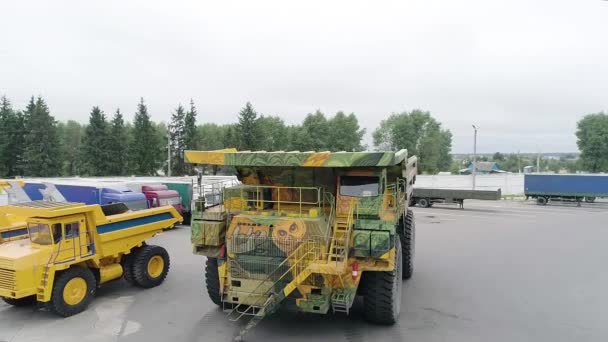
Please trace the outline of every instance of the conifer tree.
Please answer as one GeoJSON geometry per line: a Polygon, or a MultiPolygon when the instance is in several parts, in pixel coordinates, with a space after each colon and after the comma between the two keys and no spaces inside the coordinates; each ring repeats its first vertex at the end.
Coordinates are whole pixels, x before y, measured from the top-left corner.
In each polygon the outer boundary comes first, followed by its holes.
{"type": "MultiPolygon", "coordinates": [[[[196,123],[197,121],[197,110],[192,99],[191,99],[190,103],[190,107],[184,119],[184,150],[195,150],[199,148],[199,139],[200,139],[196,123]]],[[[189,174],[193,174],[193,165],[187,163],[184,170],[189,174]]]]}
{"type": "Polygon", "coordinates": [[[117,109],[111,123],[110,132],[109,150],[111,155],[108,172],[111,175],[119,176],[126,175],[128,170],[128,150],[129,138],[127,128],[126,128],[123,116],[119,109],[117,109]]]}
{"type": "Polygon", "coordinates": [[[256,150],[258,146],[259,131],[257,114],[254,109],[251,103],[247,102],[244,108],[240,111],[238,120],[237,129],[239,141],[239,149],[244,150],[256,150]]]}
{"type": "Polygon", "coordinates": [[[129,166],[132,173],[136,175],[156,175],[160,164],[162,148],[160,146],[161,142],[158,137],[157,132],[151,121],[145,104],[142,97],[139,104],[138,104],[133,123],[132,138],[129,148],[130,161],[129,166]]]}
{"type": "Polygon", "coordinates": [[[11,135],[9,123],[10,119],[14,114],[9,100],[4,96],[0,100],[0,168],[0,177],[7,177],[9,173],[9,163],[11,163],[8,147],[10,140],[11,135]]]}
{"type": "Polygon", "coordinates": [[[27,107],[25,114],[25,126],[26,130],[23,159],[22,163],[23,167],[23,173],[25,176],[46,177],[56,176],[60,174],[61,164],[60,147],[60,143],[55,120],[50,114],[48,106],[42,98],[38,97],[35,101],[33,96],[27,107]]]}
{"type": "Polygon", "coordinates": [[[81,150],[81,163],[80,174],[90,176],[105,176],[109,174],[109,167],[111,156],[108,145],[109,141],[109,127],[104,113],[95,105],[90,114],[89,123],[85,130],[81,150]]]}
{"type": "Polygon", "coordinates": [[[171,162],[171,171],[173,175],[183,175],[185,172],[185,166],[183,152],[185,149],[185,120],[186,112],[182,105],[180,104],[172,115],[171,122],[168,128],[170,143],[171,152],[170,150],[171,162]]]}

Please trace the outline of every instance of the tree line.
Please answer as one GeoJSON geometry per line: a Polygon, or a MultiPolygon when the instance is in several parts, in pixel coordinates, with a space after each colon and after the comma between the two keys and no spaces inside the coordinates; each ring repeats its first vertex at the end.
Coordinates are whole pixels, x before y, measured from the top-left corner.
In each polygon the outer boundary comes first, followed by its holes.
{"type": "Polygon", "coordinates": [[[95,105],[89,113],[88,123],[84,125],[74,120],[59,123],[52,115],[43,97],[31,98],[25,110],[14,109],[8,97],[1,97],[0,103],[0,177],[26,176],[30,177],[79,176],[96,176],[155,175],[167,172],[167,160],[170,156],[172,175],[184,175],[193,173],[192,167],[184,162],[184,150],[211,150],[232,147],[242,150],[288,151],[360,151],[368,149],[389,150],[408,149],[410,155],[416,154],[420,159],[419,167],[421,171],[431,173],[448,169],[451,164],[451,133],[432,117],[430,113],[418,110],[391,115],[373,131],[374,147],[366,146],[363,141],[366,130],[360,127],[357,116],[353,113],[338,112],[330,117],[318,110],[308,114],[300,124],[287,124],[281,117],[259,114],[248,101],[238,114],[236,122],[230,124],[198,123],[198,112],[193,100],[186,106],[178,105],[171,114],[168,123],[152,121],[143,97],[139,102],[132,122],[128,122],[118,108],[110,115],[95,105]]]}

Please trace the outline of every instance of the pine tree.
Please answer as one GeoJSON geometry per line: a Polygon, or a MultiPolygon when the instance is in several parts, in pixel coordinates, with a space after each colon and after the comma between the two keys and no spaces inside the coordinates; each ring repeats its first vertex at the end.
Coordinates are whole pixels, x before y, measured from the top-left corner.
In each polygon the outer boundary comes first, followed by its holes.
{"type": "MultiPolygon", "coordinates": [[[[197,112],[196,108],[192,99],[191,98],[190,104],[190,108],[186,114],[184,121],[184,150],[195,150],[199,148],[199,136],[197,127],[196,123],[197,119],[197,112]]],[[[193,174],[193,165],[187,163],[184,170],[189,174],[193,174]]]]}
{"type": "Polygon", "coordinates": [[[109,175],[120,176],[127,174],[128,166],[128,148],[129,138],[127,129],[125,125],[124,119],[119,109],[117,109],[111,123],[110,134],[109,149],[111,156],[108,172],[109,175]]]}
{"type": "Polygon", "coordinates": [[[81,163],[80,174],[90,176],[104,176],[109,174],[109,168],[110,158],[114,157],[110,153],[108,144],[109,140],[109,127],[104,113],[95,105],[90,114],[89,123],[85,130],[81,150],[81,163]]]}
{"type": "Polygon", "coordinates": [[[11,162],[8,148],[9,140],[11,135],[9,123],[10,117],[14,114],[9,100],[4,96],[0,100],[0,168],[0,177],[7,177],[9,173],[9,165],[11,162]]]}
{"type": "Polygon", "coordinates": [[[233,125],[227,125],[226,131],[224,136],[223,139],[223,148],[234,148],[238,146],[236,145],[235,144],[235,131],[237,128],[233,125]]]}
{"type": "Polygon", "coordinates": [[[58,132],[61,144],[61,153],[63,157],[62,168],[62,175],[67,176],[73,176],[78,174],[79,167],[81,164],[80,157],[81,159],[81,147],[86,127],[73,120],[69,120],[65,123],[58,123],[58,132]]]}
{"type": "Polygon", "coordinates": [[[156,175],[160,162],[161,152],[160,141],[158,137],[157,132],[151,121],[145,104],[142,97],[137,108],[133,123],[132,139],[129,148],[130,161],[129,166],[132,173],[136,175],[156,175]]]}
{"type": "Polygon", "coordinates": [[[171,172],[175,175],[183,175],[185,172],[185,166],[183,152],[185,149],[185,120],[186,112],[182,105],[180,104],[172,115],[171,122],[168,128],[169,131],[171,163],[171,172]]]}
{"type": "Polygon", "coordinates": [[[240,143],[238,147],[242,150],[256,150],[258,145],[259,131],[257,114],[254,109],[251,103],[247,102],[244,108],[240,111],[239,116],[239,121],[237,125],[237,131],[240,143]]]}
{"type": "Polygon", "coordinates": [[[25,147],[23,157],[23,172],[25,176],[46,177],[50,177],[59,175],[62,162],[60,152],[60,143],[55,120],[50,114],[49,109],[44,100],[39,96],[34,102],[34,97],[32,97],[27,107],[25,114],[25,125],[27,134],[25,136],[25,147]]]}

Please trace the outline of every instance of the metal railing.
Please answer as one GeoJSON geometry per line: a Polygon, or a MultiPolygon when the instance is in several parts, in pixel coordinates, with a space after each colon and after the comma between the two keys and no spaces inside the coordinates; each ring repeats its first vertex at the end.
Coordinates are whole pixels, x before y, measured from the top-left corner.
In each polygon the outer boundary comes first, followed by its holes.
{"type": "MultiPolygon", "coordinates": [[[[296,279],[303,273],[310,264],[320,259],[321,251],[321,247],[318,241],[309,240],[299,241],[299,245],[281,262],[273,268],[271,272],[259,275],[259,284],[240,301],[240,303],[233,307],[228,314],[229,318],[236,313],[237,316],[230,319],[235,321],[245,316],[265,315],[269,306],[273,305],[278,305],[283,297],[281,293],[286,286],[277,287],[276,284],[283,282],[287,283],[296,279]],[[253,296],[258,298],[256,302],[252,303],[248,300],[253,296]],[[286,279],[288,275],[292,275],[291,280],[286,279]],[[269,282],[273,282],[271,286],[267,286],[269,282]],[[261,291],[263,288],[268,290],[261,291]],[[276,300],[274,296],[279,297],[276,300]]],[[[257,266],[264,268],[269,267],[261,262],[257,266]]],[[[273,240],[271,237],[266,240],[273,240]]],[[[257,275],[254,279],[258,278],[257,275]]]]}
{"type": "Polygon", "coordinates": [[[296,187],[276,186],[254,185],[242,185],[225,189],[223,201],[225,208],[229,213],[233,211],[262,211],[275,212],[279,214],[292,215],[300,217],[305,217],[310,216],[310,209],[316,208],[320,210],[324,208],[324,199],[322,187],[296,187]]]}

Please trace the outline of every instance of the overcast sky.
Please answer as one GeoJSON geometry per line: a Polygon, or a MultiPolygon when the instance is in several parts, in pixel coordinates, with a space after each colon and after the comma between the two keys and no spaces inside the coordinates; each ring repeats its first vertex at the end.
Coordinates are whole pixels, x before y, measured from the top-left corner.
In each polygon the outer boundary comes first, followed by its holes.
{"type": "Polygon", "coordinates": [[[453,153],[472,151],[472,124],[479,125],[478,151],[537,152],[576,151],[575,124],[584,114],[608,109],[608,0],[442,0],[358,1],[177,1],[31,1],[3,1],[0,11],[0,93],[10,98],[17,108],[23,108],[31,95],[43,95],[57,119],[86,122],[92,106],[97,105],[110,115],[118,107],[131,119],[140,96],[145,98],[154,121],[167,121],[173,108],[193,98],[199,110],[199,122],[234,123],[237,113],[247,100],[252,102],[259,113],[281,116],[287,123],[299,123],[307,113],[319,109],[329,115],[339,110],[356,113],[369,134],[389,114],[417,108],[428,110],[453,133],[453,153]]]}

